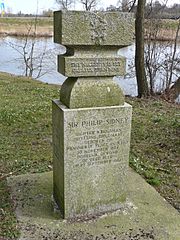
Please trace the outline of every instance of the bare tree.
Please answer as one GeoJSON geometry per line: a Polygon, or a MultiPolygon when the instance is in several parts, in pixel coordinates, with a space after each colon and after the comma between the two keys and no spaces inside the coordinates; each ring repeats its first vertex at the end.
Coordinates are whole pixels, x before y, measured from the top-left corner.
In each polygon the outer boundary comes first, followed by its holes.
{"type": "Polygon", "coordinates": [[[155,92],[155,85],[157,74],[161,66],[161,62],[160,60],[162,57],[162,53],[165,51],[164,46],[165,48],[164,43],[159,43],[158,39],[158,35],[160,28],[161,24],[160,23],[161,20],[159,19],[157,20],[153,18],[153,19],[147,21],[146,24],[146,38],[145,57],[145,66],[147,75],[149,82],[150,89],[150,93],[152,96],[155,92]]]}
{"type": "Polygon", "coordinates": [[[157,1],[154,2],[153,0],[149,0],[147,4],[146,3],[145,12],[145,18],[154,19],[161,19],[163,15],[163,13],[167,7],[167,4],[168,0],[162,0],[161,2],[157,1]]]}
{"type": "MultiPolygon", "coordinates": [[[[162,31],[163,27],[163,20],[158,18],[157,17],[157,7],[159,14],[163,14],[163,10],[167,10],[166,6],[167,0],[160,4],[156,1],[156,5],[153,5],[152,0],[148,6],[147,13],[148,13],[146,23],[146,37],[145,60],[145,64],[147,76],[149,83],[151,96],[157,92],[166,92],[170,89],[175,77],[176,72],[175,70],[180,61],[179,62],[179,57],[177,51],[177,44],[178,36],[180,29],[180,19],[179,21],[174,39],[175,40],[169,40],[165,42],[158,41],[163,39],[162,31]]],[[[171,32],[171,39],[173,34],[171,32]]]]}
{"type": "Polygon", "coordinates": [[[145,2],[147,1],[143,0],[138,0],[137,10],[136,15],[135,28],[136,42],[135,61],[136,75],[137,79],[138,93],[138,97],[148,97],[149,95],[149,91],[148,86],[145,69],[144,60],[144,20],[145,2]]]}
{"type": "Polygon", "coordinates": [[[80,4],[81,2],[83,6],[86,11],[90,11],[96,8],[97,4],[101,1],[97,0],[80,0],[80,4]]]}
{"type": "Polygon", "coordinates": [[[113,5],[109,5],[106,9],[106,11],[119,11],[119,8],[118,7],[113,5]]]}
{"type": "Polygon", "coordinates": [[[74,3],[75,5],[75,0],[55,0],[58,5],[60,8],[60,9],[64,10],[68,10],[74,3]]]}
{"type": "Polygon", "coordinates": [[[128,12],[129,10],[129,0],[122,0],[122,11],[124,12],[128,12]]]}
{"type": "Polygon", "coordinates": [[[119,8],[124,12],[131,12],[134,8],[136,4],[136,0],[119,0],[117,5],[118,5],[119,8]]]}
{"type": "Polygon", "coordinates": [[[42,71],[43,67],[43,63],[46,53],[46,46],[44,49],[41,53],[37,53],[35,48],[37,41],[36,39],[37,35],[37,26],[38,20],[37,15],[29,26],[27,30],[26,36],[23,38],[22,39],[22,44],[17,44],[10,42],[6,42],[7,46],[8,45],[18,52],[21,57],[18,59],[19,61],[23,60],[24,68],[24,75],[27,77],[31,77],[38,78],[46,74],[47,73],[46,71],[42,71]]]}

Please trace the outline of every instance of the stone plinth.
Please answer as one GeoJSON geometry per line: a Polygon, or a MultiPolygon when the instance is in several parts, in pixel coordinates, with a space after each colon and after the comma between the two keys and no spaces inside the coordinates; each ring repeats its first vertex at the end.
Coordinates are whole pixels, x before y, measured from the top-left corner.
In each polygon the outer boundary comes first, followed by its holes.
{"type": "Polygon", "coordinates": [[[64,218],[72,218],[80,215],[95,214],[118,209],[126,198],[126,183],[125,179],[128,167],[130,136],[131,114],[131,105],[125,104],[120,106],[108,107],[91,108],[69,109],[62,104],[58,100],[53,102],[53,163],[54,195],[55,199],[62,211],[64,218]]]}
{"type": "Polygon", "coordinates": [[[179,240],[180,232],[180,216],[177,210],[176,210],[159,195],[154,188],[147,183],[143,178],[129,168],[126,184],[127,196],[127,201],[123,203],[119,210],[96,216],[92,215],[88,220],[85,215],[84,218],[65,220],[62,217],[57,211],[53,211],[52,204],[52,190],[53,192],[52,172],[37,174],[31,174],[12,176],[7,179],[8,184],[15,207],[18,224],[18,228],[20,232],[19,240],[40,240],[44,239],[51,240],[96,240],[128,240],[132,239],[145,240],[179,240]]]}

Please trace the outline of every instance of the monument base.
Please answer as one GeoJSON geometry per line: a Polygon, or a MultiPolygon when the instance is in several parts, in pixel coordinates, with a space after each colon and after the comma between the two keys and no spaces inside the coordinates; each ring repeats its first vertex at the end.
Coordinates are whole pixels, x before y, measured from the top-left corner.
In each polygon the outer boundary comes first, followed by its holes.
{"type": "Polygon", "coordinates": [[[16,208],[16,214],[18,221],[18,228],[21,234],[19,240],[39,240],[43,239],[54,240],[54,239],[61,240],[70,240],[74,239],[79,240],[92,240],[96,239],[101,240],[110,240],[115,239],[122,240],[137,239],[146,240],[150,239],[169,240],[178,240],[180,235],[180,217],[177,211],[158,194],[155,189],[145,182],[138,174],[131,170],[128,170],[126,185],[127,189],[127,199],[118,211],[113,212],[99,216],[93,215],[88,219],[79,219],[75,222],[70,222],[61,218],[58,212],[54,211],[52,199],[53,184],[52,177],[52,172],[37,174],[30,174],[15,176],[8,178],[8,184],[10,188],[12,198],[16,208]]]}
{"type": "Polygon", "coordinates": [[[131,122],[131,106],[126,103],[121,106],[69,109],[58,100],[53,102],[53,171],[54,193],[54,198],[60,209],[64,218],[75,218],[83,215],[96,214],[119,209],[121,205],[126,199],[126,183],[125,178],[127,173],[129,157],[131,122]]]}

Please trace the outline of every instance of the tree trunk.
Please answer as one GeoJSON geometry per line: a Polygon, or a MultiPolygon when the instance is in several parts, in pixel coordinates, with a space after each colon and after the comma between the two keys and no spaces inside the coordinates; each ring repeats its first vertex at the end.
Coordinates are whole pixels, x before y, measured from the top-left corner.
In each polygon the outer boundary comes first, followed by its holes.
{"type": "Polygon", "coordinates": [[[148,97],[149,95],[149,91],[148,86],[145,69],[144,62],[144,20],[145,0],[138,0],[137,10],[136,17],[135,26],[136,44],[135,62],[136,72],[137,81],[138,91],[138,97],[148,97]]]}

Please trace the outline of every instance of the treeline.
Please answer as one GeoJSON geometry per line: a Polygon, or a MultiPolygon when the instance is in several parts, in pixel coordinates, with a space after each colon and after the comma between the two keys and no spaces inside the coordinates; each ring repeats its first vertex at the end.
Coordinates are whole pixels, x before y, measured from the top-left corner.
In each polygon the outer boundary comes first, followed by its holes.
{"type": "Polygon", "coordinates": [[[169,7],[166,5],[161,4],[159,1],[156,1],[153,5],[149,4],[146,5],[145,12],[145,17],[153,18],[170,19],[179,19],[180,17],[180,4],[174,4],[173,6],[169,7]]]}
{"type": "MultiPolygon", "coordinates": [[[[149,0],[151,1],[147,1],[145,8],[145,18],[149,18],[168,19],[179,19],[180,17],[180,4],[177,3],[171,6],[167,6],[167,1],[155,1],[149,0]]],[[[80,3],[84,10],[89,11],[93,10],[110,11],[132,12],[136,13],[137,9],[137,0],[131,1],[133,0],[122,0],[118,1],[117,5],[110,5],[105,10],[102,6],[100,0],[81,0],[80,3]]],[[[57,4],[57,9],[71,10],[76,9],[77,4],[78,0],[54,0],[57,4]]],[[[20,11],[16,14],[12,14],[10,11],[4,15],[7,17],[35,17],[38,15],[36,14],[25,14],[20,11]]],[[[44,10],[41,14],[38,14],[39,17],[52,17],[53,15],[53,10],[51,9],[46,9],[48,10],[44,10]]]]}
{"type": "Polygon", "coordinates": [[[12,12],[5,13],[5,17],[26,17],[24,18],[28,17],[26,18],[31,17],[29,18],[38,17],[52,17],[53,15],[53,10],[49,9],[48,10],[44,10],[42,13],[38,14],[27,14],[23,13],[20,11],[16,14],[10,13],[12,12]]]}
{"type": "MultiPolygon", "coordinates": [[[[158,1],[152,2],[154,1],[147,1],[145,8],[145,18],[149,18],[168,19],[179,19],[180,17],[180,4],[175,4],[171,6],[167,6],[167,4],[165,3],[163,4],[158,1]]],[[[125,1],[120,1],[120,4],[117,6],[111,5],[105,10],[110,11],[121,11],[128,12],[130,11],[136,13],[137,9],[136,1],[132,1],[124,0],[125,1]]]]}

